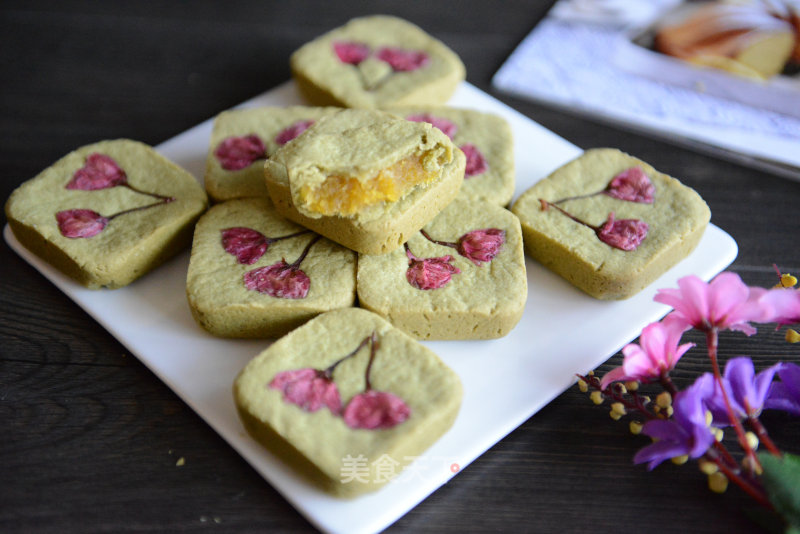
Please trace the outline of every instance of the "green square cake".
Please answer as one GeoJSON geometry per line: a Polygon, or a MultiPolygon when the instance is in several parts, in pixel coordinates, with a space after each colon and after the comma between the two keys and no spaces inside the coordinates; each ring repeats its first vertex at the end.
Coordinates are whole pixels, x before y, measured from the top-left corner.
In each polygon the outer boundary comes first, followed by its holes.
{"type": "Polygon", "coordinates": [[[581,156],[561,167],[523,193],[511,209],[519,217],[524,235],[526,252],[534,259],[593,297],[600,299],[625,299],[637,293],[689,254],[699,242],[710,219],[710,209],[694,190],[638,159],[615,149],[605,148],[588,150],[581,156]]]}
{"type": "Polygon", "coordinates": [[[444,133],[427,123],[407,121],[383,111],[347,109],[320,119],[296,140],[283,146],[270,157],[265,166],[267,189],[279,213],[287,218],[355,251],[370,254],[381,254],[400,247],[406,239],[434,217],[455,198],[464,180],[465,156],[444,133]]]}
{"type": "Polygon", "coordinates": [[[360,306],[381,315],[416,339],[441,340],[492,339],[505,336],[518,322],[522,315],[527,297],[527,281],[522,236],[518,219],[507,210],[493,204],[456,199],[432,221],[421,230],[410,237],[403,247],[385,255],[359,255],[357,288],[360,306]]]}
{"type": "Polygon", "coordinates": [[[319,314],[330,310],[354,305],[356,257],[355,253],[285,219],[276,213],[268,197],[231,200],[214,206],[197,222],[187,276],[187,295],[191,311],[197,322],[210,333],[220,337],[273,338],[284,334],[319,314]]]}
{"type": "Polygon", "coordinates": [[[14,191],[5,206],[8,222],[17,239],[29,250],[88,288],[118,288],[129,284],[188,246],[191,241],[193,224],[207,207],[207,197],[201,186],[191,174],[160,155],[153,148],[136,141],[121,139],[100,142],[82,147],[68,154],[14,191]]]}
{"type": "Polygon", "coordinates": [[[447,101],[465,76],[465,67],[457,55],[445,45],[432,37],[415,25],[399,18],[385,15],[374,15],[354,19],[306,44],[292,54],[290,64],[293,77],[303,95],[313,105],[367,108],[380,108],[396,105],[441,105],[447,101]]]}
{"type": "Polygon", "coordinates": [[[205,188],[212,202],[220,202],[236,198],[267,196],[263,168],[265,159],[279,148],[299,135],[317,120],[339,109],[330,107],[289,106],[284,108],[276,107],[265,107],[231,110],[220,113],[214,120],[206,164],[205,179],[205,188]]]}
{"type": "Polygon", "coordinates": [[[511,202],[515,187],[514,143],[510,126],[502,117],[474,110],[449,107],[418,106],[414,107],[392,108],[387,110],[409,120],[428,122],[443,131],[466,155],[465,177],[459,196],[468,200],[489,202],[505,207],[511,202]]]}
{"type": "Polygon", "coordinates": [[[317,486],[333,494],[348,497],[376,489],[401,474],[403,468],[443,435],[452,425],[460,407],[462,390],[459,377],[431,351],[377,315],[358,307],[324,313],[278,340],[246,365],[234,382],[234,400],[244,427],[251,436],[317,486]]]}

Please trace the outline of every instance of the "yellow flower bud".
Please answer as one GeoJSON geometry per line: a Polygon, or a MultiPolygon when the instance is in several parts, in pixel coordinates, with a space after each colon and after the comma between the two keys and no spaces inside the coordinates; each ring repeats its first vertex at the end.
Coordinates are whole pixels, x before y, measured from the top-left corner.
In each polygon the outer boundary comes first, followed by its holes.
{"type": "Polygon", "coordinates": [[[590,394],[590,398],[594,404],[598,405],[603,403],[603,397],[601,392],[599,391],[594,391],[590,394]]]}
{"type": "Polygon", "coordinates": [[[667,408],[666,406],[665,413],[666,417],[670,417],[673,415],[674,411],[673,407],[672,406],[668,406],[667,408]]]}
{"type": "Polygon", "coordinates": [[[638,391],[639,387],[639,383],[635,381],[629,381],[624,383],[628,391],[638,391]]]}
{"type": "Polygon", "coordinates": [[[787,329],[785,337],[786,341],[790,343],[796,343],[800,342],[800,333],[793,329],[787,329]]]}
{"type": "Polygon", "coordinates": [[[613,420],[618,421],[624,415],[612,410],[609,413],[610,416],[613,420]]]}
{"type": "Polygon", "coordinates": [[[630,421],[629,425],[629,429],[631,433],[635,435],[639,435],[640,434],[642,430],[643,424],[637,421],[630,421]]]}
{"type": "Polygon", "coordinates": [[[621,414],[619,415],[624,415],[627,413],[624,404],[620,402],[615,402],[611,404],[611,408],[612,412],[615,412],[621,414]]]}
{"type": "Polygon", "coordinates": [[[711,475],[717,472],[719,468],[717,464],[711,461],[701,458],[698,462],[698,466],[701,471],[702,472],[707,475],[711,475]]]}
{"type": "Polygon", "coordinates": [[[752,432],[748,431],[745,435],[746,440],[748,445],[751,449],[755,450],[757,449],[759,444],[759,440],[757,436],[752,432]]]}
{"type": "Polygon", "coordinates": [[[656,397],[656,402],[658,406],[662,408],[666,408],[672,404],[672,397],[670,393],[665,391],[661,393],[656,397]]]}
{"type": "Polygon", "coordinates": [[[672,458],[671,460],[673,464],[678,465],[682,465],[686,463],[688,461],[689,457],[688,455],[680,455],[682,456],[677,456],[672,458]]]}
{"type": "Polygon", "coordinates": [[[710,490],[716,493],[723,493],[726,491],[728,484],[728,480],[726,476],[718,471],[708,476],[708,485],[710,490]]]}
{"type": "Polygon", "coordinates": [[[718,442],[722,442],[724,438],[724,433],[723,429],[719,428],[713,428],[711,429],[716,441],[718,442]]]}
{"type": "Polygon", "coordinates": [[[586,393],[588,390],[588,384],[582,379],[578,379],[578,382],[577,382],[579,389],[582,393],[586,393]]]}
{"type": "Polygon", "coordinates": [[[706,410],[705,415],[705,421],[707,426],[710,426],[713,421],[713,414],[708,410],[706,410]]]}
{"type": "Polygon", "coordinates": [[[621,383],[618,383],[616,386],[619,394],[623,395],[627,393],[627,389],[625,385],[621,383]]]}
{"type": "Polygon", "coordinates": [[[798,279],[794,276],[788,273],[786,273],[781,275],[781,281],[780,283],[781,287],[786,288],[794,287],[798,283],[798,279]]]}

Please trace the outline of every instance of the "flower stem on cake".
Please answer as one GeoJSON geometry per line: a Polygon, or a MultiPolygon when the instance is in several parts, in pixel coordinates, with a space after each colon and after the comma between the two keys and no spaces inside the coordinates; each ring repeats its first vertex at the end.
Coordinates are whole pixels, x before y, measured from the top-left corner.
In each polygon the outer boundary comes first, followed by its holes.
{"type": "Polygon", "coordinates": [[[310,279],[306,273],[300,269],[300,265],[306,257],[311,247],[322,237],[316,234],[295,261],[289,264],[283,259],[274,264],[249,271],[243,275],[244,284],[247,289],[257,291],[277,298],[296,299],[301,299],[307,296],[310,286],[310,279]]]}
{"type": "Polygon", "coordinates": [[[125,187],[137,193],[172,202],[174,198],[150,192],[143,191],[133,186],[129,183],[125,172],[112,157],[100,153],[91,153],[86,159],[84,165],[75,172],[65,188],[71,190],[95,191],[120,186],[125,187]]]}
{"type": "Polygon", "coordinates": [[[436,244],[449,247],[454,249],[462,256],[468,259],[478,266],[484,263],[492,261],[499,253],[505,241],[505,231],[497,228],[485,228],[471,231],[461,236],[457,242],[450,242],[433,239],[424,229],[420,231],[423,236],[430,241],[436,244]]]}
{"type": "Polygon", "coordinates": [[[592,193],[576,196],[564,198],[551,203],[558,204],[573,200],[583,199],[599,195],[604,195],[621,200],[640,203],[651,204],[654,202],[655,194],[655,187],[644,171],[639,167],[631,167],[621,172],[614,176],[605,189],[592,193]]]}
{"type": "Polygon", "coordinates": [[[104,216],[92,210],[86,209],[78,209],[64,210],[56,213],[56,219],[59,230],[62,235],[68,238],[89,238],[98,234],[106,228],[110,221],[122,215],[158,206],[172,202],[174,199],[170,197],[163,197],[159,201],[148,205],[132,208],[118,212],[109,216],[104,216]]]}
{"type": "Polygon", "coordinates": [[[411,251],[407,243],[403,244],[409,261],[409,266],[406,272],[406,277],[409,284],[418,289],[423,290],[437,289],[443,287],[449,283],[453,274],[458,274],[462,271],[451,264],[453,257],[449,255],[441,257],[423,258],[416,257],[411,251]]]}
{"type": "Polygon", "coordinates": [[[574,216],[554,203],[539,198],[543,212],[552,207],[576,222],[594,230],[598,238],[609,246],[626,251],[636,250],[646,237],[650,226],[645,222],[638,219],[616,219],[614,212],[609,213],[606,222],[599,226],[592,225],[574,216]]]}
{"type": "Polygon", "coordinates": [[[244,227],[233,227],[221,230],[221,237],[222,245],[225,251],[237,258],[238,263],[243,264],[252,264],[259,260],[272,244],[279,241],[307,234],[310,230],[304,230],[287,235],[273,238],[264,236],[262,233],[250,228],[244,227]]]}

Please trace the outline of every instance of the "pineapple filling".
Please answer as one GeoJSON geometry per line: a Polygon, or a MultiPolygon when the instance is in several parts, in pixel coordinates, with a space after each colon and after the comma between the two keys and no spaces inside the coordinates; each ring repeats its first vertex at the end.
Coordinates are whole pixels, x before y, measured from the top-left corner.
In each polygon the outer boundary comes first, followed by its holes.
{"type": "Polygon", "coordinates": [[[424,165],[432,159],[430,152],[419,155],[413,155],[400,160],[379,172],[374,176],[366,180],[360,180],[354,176],[330,175],[317,187],[303,186],[300,191],[300,197],[307,210],[327,216],[348,216],[356,214],[364,208],[383,202],[395,202],[417,185],[430,183],[438,177],[441,171],[441,165],[424,165]]]}

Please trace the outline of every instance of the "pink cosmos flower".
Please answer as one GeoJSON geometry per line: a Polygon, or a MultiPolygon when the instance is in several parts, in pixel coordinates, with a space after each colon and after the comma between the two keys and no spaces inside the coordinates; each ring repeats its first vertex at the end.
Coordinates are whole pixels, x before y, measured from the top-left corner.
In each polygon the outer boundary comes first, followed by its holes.
{"type": "Polygon", "coordinates": [[[224,139],[215,150],[214,154],[219,161],[223,169],[233,171],[244,169],[256,161],[266,157],[266,149],[264,144],[258,136],[253,134],[243,136],[234,136],[224,139]]]}
{"type": "Polygon", "coordinates": [[[247,289],[267,294],[274,297],[290,299],[301,299],[307,296],[310,285],[310,278],[295,264],[287,264],[284,259],[277,263],[249,271],[244,274],[244,284],[247,289]]]}
{"type": "Polygon", "coordinates": [[[451,279],[452,274],[458,274],[462,271],[450,263],[454,259],[450,255],[438,257],[420,259],[412,254],[406,243],[406,254],[409,259],[409,267],[406,273],[407,280],[413,287],[423,290],[437,289],[445,286],[451,279]]]}
{"type": "Polygon", "coordinates": [[[344,421],[349,427],[359,429],[386,429],[391,428],[407,420],[410,414],[410,407],[398,396],[388,392],[383,392],[370,389],[353,397],[344,409],[343,416],[344,421]]]}
{"type": "Polygon", "coordinates": [[[416,122],[427,122],[440,130],[451,139],[458,132],[458,126],[450,120],[440,117],[435,116],[429,113],[424,113],[420,114],[412,115],[406,117],[406,120],[416,122]]]}
{"type": "Polygon", "coordinates": [[[614,198],[627,201],[650,204],[654,203],[655,188],[648,177],[640,167],[632,167],[621,172],[614,177],[606,189],[603,193],[614,198]]]}
{"type": "Polygon", "coordinates": [[[253,264],[264,255],[269,245],[267,238],[261,233],[255,230],[244,227],[233,227],[221,230],[222,238],[222,245],[225,251],[235,256],[239,264],[253,264]]]}
{"type": "Polygon", "coordinates": [[[108,188],[127,183],[127,178],[126,174],[111,157],[98,153],[92,153],[87,158],[84,166],[77,170],[70,181],[66,186],[67,189],[74,190],[83,190],[90,191],[108,188]]]}
{"type": "Polygon", "coordinates": [[[338,415],[341,411],[341,403],[339,391],[335,383],[320,370],[308,368],[278,372],[269,384],[269,388],[282,391],[284,400],[296,405],[308,412],[314,412],[325,406],[334,414],[338,415]]]}
{"type": "Polygon", "coordinates": [[[748,335],[753,335],[756,331],[749,321],[762,322],[769,318],[770,309],[758,299],[765,294],[765,290],[750,289],[736,273],[724,272],[716,276],[709,284],[694,275],[684,277],[678,280],[678,289],[660,289],[654,298],[655,301],[671,306],[674,310],[667,316],[668,320],[677,322],[684,330],[693,327],[702,331],[709,331],[714,328],[722,330],[727,329],[740,331],[748,335]]]}
{"type": "Polygon", "coordinates": [[[349,42],[339,41],[333,43],[333,49],[339,60],[344,63],[352,65],[357,65],[364,61],[370,54],[370,48],[365,44],[357,42],[349,42]]]}
{"type": "Polygon", "coordinates": [[[275,141],[278,145],[283,145],[294,139],[314,124],[315,121],[311,120],[300,120],[291,125],[283,130],[276,136],[275,141]]]}
{"type": "Polygon", "coordinates": [[[646,382],[657,380],[665,373],[673,369],[683,354],[696,344],[688,343],[678,346],[683,330],[679,325],[669,322],[654,322],[644,328],[640,336],[640,344],[630,343],[622,349],[624,360],[622,366],[616,368],[606,374],[601,381],[601,386],[604,390],[611,382],[632,380],[646,382]]]}
{"type": "Polygon", "coordinates": [[[92,210],[84,209],[73,209],[62,211],[56,213],[56,218],[59,229],[63,236],[69,238],[89,238],[98,234],[105,228],[109,221],[109,219],[92,210]]]}
{"type": "Polygon", "coordinates": [[[505,231],[497,228],[490,228],[486,229],[475,230],[463,235],[459,240],[457,249],[460,254],[479,266],[483,263],[488,262],[495,258],[500,251],[505,241],[505,231]]]}
{"type": "Polygon", "coordinates": [[[430,60],[428,55],[425,52],[416,50],[408,50],[396,47],[384,47],[379,50],[377,54],[378,59],[389,64],[395,72],[410,72],[421,68],[427,66],[430,60]]]}
{"type": "Polygon", "coordinates": [[[466,143],[459,147],[464,153],[466,157],[465,178],[469,178],[483,173],[488,170],[488,165],[485,159],[479,149],[470,143],[466,143]]]}
{"type": "Polygon", "coordinates": [[[596,232],[599,239],[610,246],[626,251],[635,250],[642,242],[646,238],[649,226],[646,222],[636,219],[627,219],[615,220],[615,215],[612,211],[609,215],[607,220],[596,232]]]}

